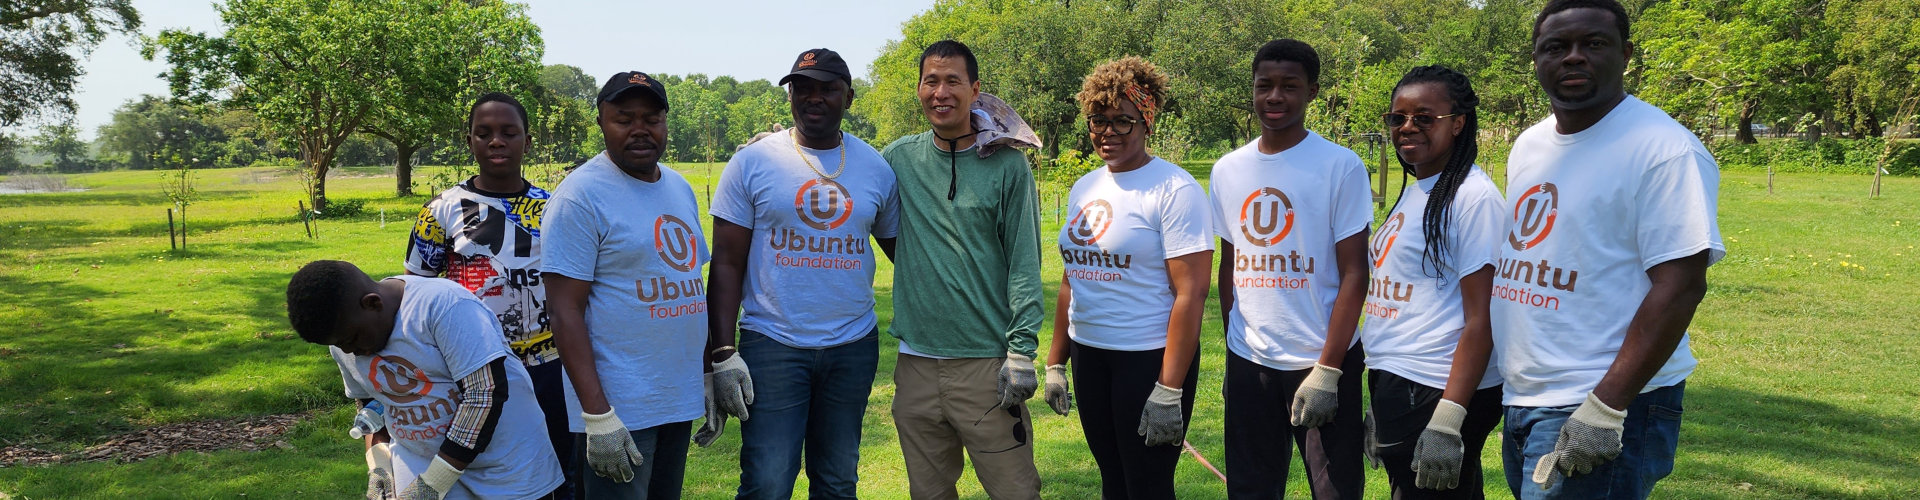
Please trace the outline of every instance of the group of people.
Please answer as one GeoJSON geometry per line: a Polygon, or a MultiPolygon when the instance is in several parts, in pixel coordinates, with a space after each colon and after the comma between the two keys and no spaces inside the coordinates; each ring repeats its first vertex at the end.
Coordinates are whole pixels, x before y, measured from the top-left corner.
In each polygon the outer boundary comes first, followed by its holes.
{"type": "Polygon", "coordinates": [[[930,129],[876,150],[840,127],[855,96],[848,65],[830,49],[803,51],[785,78],[794,127],[744,146],[725,167],[711,201],[709,242],[691,186],[659,158],[666,144],[667,89],[644,72],[614,74],[597,94],[598,122],[607,150],[576,168],[550,193],[521,177],[529,117],[511,96],[487,93],[473,104],[466,134],[480,173],[426,203],[409,238],[404,275],[376,281],[345,261],[313,261],[294,274],[287,291],[289,321],[304,340],[330,346],[350,398],[383,405],[386,430],[367,436],[369,453],[392,453],[369,477],[370,498],[679,498],[689,444],[711,445],[739,420],[740,498],[788,498],[803,467],[811,498],[854,498],[864,418],[881,354],[873,285],[876,248],[894,263],[890,334],[897,339],[891,411],[913,499],[952,499],[966,460],[992,499],[1040,498],[1027,400],[1039,392],[1054,413],[1078,416],[1106,498],[1170,498],[1201,371],[1199,341],[1214,256],[1225,340],[1225,473],[1228,498],[1282,498],[1295,446],[1314,498],[1360,498],[1367,461],[1386,468],[1394,498],[1481,498],[1481,447],[1503,420],[1502,467],[1515,498],[1644,498],[1673,467],[1685,381],[1695,365],[1685,331],[1705,291],[1705,269],[1725,254],[1716,219],[1718,168],[1698,139],[1659,110],[1623,92],[1622,75],[1632,51],[1627,14],[1614,0],[1552,0],[1534,21],[1532,55],[1553,114],[1519,135],[1507,164],[1506,196],[1477,164],[1479,100],[1466,76],[1438,65],[1412,68],[1393,89],[1383,119],[1409,181],[1376,227],[1365,166],[1355,153],[1305,128],[1303,116],[1318,92],[1319,55],[1306,42],[1269,41],[1251,59],[1250,98],[1260,137],[1216,161],[1207,187],[1147,147],[1168,97],[1168,77],[1147,60],[1130,56],[1095,67],[1076,96],[1101,167],[1075,182],[1057,244],[1064,265],[1042,379],[1036,367],[1043,310],[1037,191],[1024,153],[1040,141],[1006,104],[981,91],[977,58],[955,40],[927,45],[919,60],[918,102],[930,129]]]}

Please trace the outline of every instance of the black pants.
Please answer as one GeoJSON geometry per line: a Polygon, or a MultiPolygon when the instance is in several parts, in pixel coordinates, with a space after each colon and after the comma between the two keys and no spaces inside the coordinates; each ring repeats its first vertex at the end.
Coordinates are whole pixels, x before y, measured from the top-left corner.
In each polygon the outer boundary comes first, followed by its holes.
{"type": "MultiPolygon", "coordinates": [[[[1075,342],[1070,347],[1074,392],[1086,440],[1101,473],[1103,499],[1174,499],[1174,473],[1182,448],[1179,444],[1148,447],[1138,431],[1144,405],[1160,375],[1165,349],[1142,351],[1116,351],[1086,346],[1075,342]]],[[[1196,350],[1183,382],[1181,402],[1183,422],[1190,423],[1199,369],[1199,354],[1196,350]]]]}
{"type": "Polygon", "coordinates": [[[1376,438],[1379,443],[1378,453],[1388,473],[1394,499],[1484,499],[1481,453],[1489,434],[1500,422],[1503,411],[1501,402],[1503,386],[1496,386],[1476,391],[1467,408],[1468,412],[1461,427],[1461,436],[1464,449],[1458,488],[1443,491],[1417,488],[1411,464],[1418,441],[1443,394],[1443,390],[1423,385],[1386,371],[1370,370],[1368,375],[1376,438]]]}
{"type": "Polygon", "coordinates": [[[574,497],[573,490],[577,481],[575,469],[570,466],[573,447],[572,435],[569,431],[568,417],[563,384],[568,383],[562,370],[560,361],[556,360],[526,368],[534,388],[534,396],[543,414],[548,436],[565,477],[565,482],[553,497],[557,500],[568,500],[574,497]]]}
{"type": "Polygon", "coordinates": [[[1229,352],[1224,393],[1225,407],[1226,472],[1230,499],[1284,499],[1293,445],[1300,448],[1312,497],[1319,500],[1361,498],[1364,484],[1363,456],[1364,439],[1362,397],[1363,348],[1356,343],[1341,362],[1337,393],[1338,409],[1333,421],[1313,429],[1292,427],[1290,412],[1294,394],[1311,369],[1284,371],[1262,366],[1229,352]]]}

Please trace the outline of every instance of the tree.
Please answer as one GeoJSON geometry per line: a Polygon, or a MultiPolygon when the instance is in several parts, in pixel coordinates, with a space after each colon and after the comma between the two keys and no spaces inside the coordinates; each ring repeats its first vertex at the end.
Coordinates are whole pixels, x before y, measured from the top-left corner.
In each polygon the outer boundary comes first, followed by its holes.
{"type": "Polygon", "coordinates": [[[89,144],[78,137],[78,128],[70,120],[42,127],[40,134],[32,140],[33,148],[40,153],[54,157],[48,166],[53,170],[59,172],[76,172],[84,170],[89,167],[88,156],[89,144]]]}
{"type": "Polygon", "coordinates": [[[24,119],[41,115],[50,110],[60,113],[72,113],[77,107],[71,96],[75,83],[84,72],[79,63],[109,32],[136,33],[142,23],[130,0],[9,0],[0,9],[0,96],[0,126],[17,125],[24,119]]]}
{"type": "Polygon", "coordinates": [[[177,167],[169,164],[176,156],[196,167],[213,167],[225,152],[224,143],[227,139],[223,130],[203,119],[203,111],[196,106],[175,104],[163,98],[148,95],[128,102],[114,112],[111,122],[98,128],[97,138],[106,161],[121,164],[133,169],[145,170],[177,167]]]}
{"type": "Polygon", "coordinates": [[[530,132],[534,141],[529,156],[550,163],[577,163],[598,151],[598,141],[593,133],[596,129],[593,101],[597,93],[597,86],[592,77],[584,73],[580,68],[568,65],[549,65],[541,70],[533,100],[525,103],[534,117],[530,132]]]}

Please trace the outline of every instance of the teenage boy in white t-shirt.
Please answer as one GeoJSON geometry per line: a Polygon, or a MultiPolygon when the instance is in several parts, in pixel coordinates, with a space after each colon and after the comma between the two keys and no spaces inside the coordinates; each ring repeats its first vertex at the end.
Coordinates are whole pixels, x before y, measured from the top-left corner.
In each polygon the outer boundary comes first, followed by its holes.
{"type": "Polygon", "coordinates": [[[1624,93],[1622,79],[1633,50],[1626,11],[1613,0],[1555,0],[1544,7],[1533,29],[1533,68],[1552,105],[1552,116],[1525,131],[1516,141],[1507,168],[1512,225],[1498,264],[1491,305],[1494,340],[1506,382],[1503,454],[1509,485],[1519,498],[1643,498],[1671,471],[1678,438],[1685,381],[1696,365],[1685,332],[1706,290],[1706,269],[1726,253],[1717,224],[1718,166],[1694,135],[1659,109],[1624,93]]]}
{"type": "Polygon", "coordinates": [[[1228,489],[1231,498],[1283,498],[1292,446],[1299,445],[1314,498],[1359,498],[1364,483],[1361,396],[1362,350],[1354,335],[1368,283],[1367,237],[1372,215],[1366,169],[1356,154],[1303,128],[1303,115],[1318,90],[1319,58],[1311,46],[1295,39],[1269,41],[1253,58],[1252,98],[1262,136],[1221,158],[1212,169],[1210,196],[1216,235],[1221,238],[1219,284],[1228,348],[1225,427],[1228,489]]]}
{"type": "Polygon", "coordinates": [[[566,385],[570,430],[576,433],[574,463],[581,498],[679,498],[692,422],[703,415],[702,351],[708,342],[705,287],[699,271],[706,258],[697,200],[683,176],[657,161],[667,143],[665,86],[641,72],[622,72],[609,79],[598,96],[598,123],[608,150],[576,168],[555,190],[543,221],[543,271],[554,333],[570,383],[566,385]]]}
{"type": "Polygon", "coordinates": [[[327,346],[340,371],[346,395],[364,405],[376,400],[385,405],[386,429],[368,437],[368,447],[391,439],[393,485],[402,500],[493,498],[528,499],[546,497],[563,484],[561,469],[546,438],[544,421],[525,367],[511,356],[495,315],[469,291],[449,280],[415,276],[399,276],[376,282],[349,262],[325,260],[308,263],[291,277],[287,289],[287,314],[292,327],[306,341],[327,346]]]}
{"type": "MultiPolygon", "coordinates": [[[[714,258],[710,276],[710,334],[722,344],[709,356],[726,360],[715,366],[716,374],[731,362],[751,367],[754,377],[748,420],[743,418],[738,499],[789,498],[804,455],[811,498],[856,498],[862,424],[878,362],[878,333],[872,284],[876,261],[869,237],[891,258],[898,214],[894,172],[876,150],[839,127],[854,97],[849,69],[838,53],[824,48],[803,51],[780,84],[788,86],[794,127],[756,142],[736,153],[723,172],[712,205],[714,258]],[[737,355],[733,353],[736,327],[740,335],[737,355]]],[[[725,413],[711,412],[696,441],[706,445],[720,431],[725,413]]]]}

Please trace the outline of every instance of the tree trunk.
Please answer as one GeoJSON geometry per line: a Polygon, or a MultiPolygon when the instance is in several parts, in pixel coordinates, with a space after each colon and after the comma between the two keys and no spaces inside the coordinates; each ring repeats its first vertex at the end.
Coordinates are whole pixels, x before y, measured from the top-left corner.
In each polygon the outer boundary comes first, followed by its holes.
{"type": "Polygon", "coordinates": [[[411,177],[411,172],[413,165],[412,158],[421,146],[417,144],[409,143],[404,144],[396,142],[396,166],[395,170],[396,186],[396,196],[404,197],[413,195],[411,177]]]}
{"type": "Polygon", "coordinates": [[[1736,141],[1743,144],[1753,144],[1757,142],[1752,131],[1753,119],[1757,112],[1759,103],[1757,99],[1751,99],[1744,103],[1740,112],[1738,127],[1736,133],[1736,141]]]}
{"type": "Polygon", "coordinates": [[[303,169],[307,174],[307,188],[313,212],[320,212],[326,208],[325,184],[326,176],[330,168],[335,150],[327,145],[326,138],[310,138],[300,142],[304,162],[303,169]]]}

